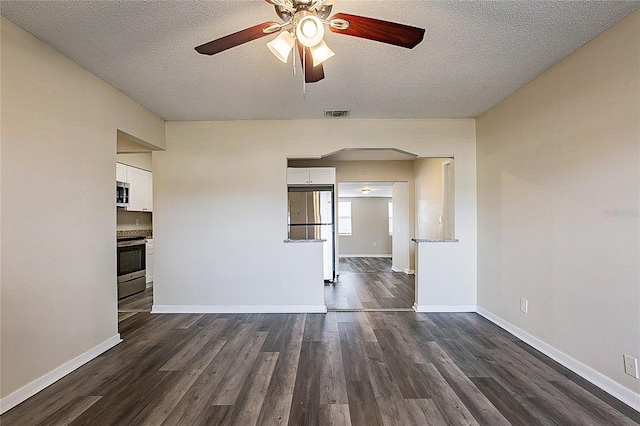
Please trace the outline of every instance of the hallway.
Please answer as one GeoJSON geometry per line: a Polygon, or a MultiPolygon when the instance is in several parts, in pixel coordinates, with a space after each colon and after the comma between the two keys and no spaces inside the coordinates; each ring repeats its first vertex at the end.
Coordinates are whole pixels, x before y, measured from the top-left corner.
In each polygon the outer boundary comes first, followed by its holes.
{"type": "Polygon", "coordinates": [[[339,267],[340,275],[335,285],[325,285],[325,302],[329,310],[410,310],[415,301],[415,291],[414,276],[398,272],[391,272],[391,258],[363,257],[365,258],[348,257],[341,258],[339,267]]]}

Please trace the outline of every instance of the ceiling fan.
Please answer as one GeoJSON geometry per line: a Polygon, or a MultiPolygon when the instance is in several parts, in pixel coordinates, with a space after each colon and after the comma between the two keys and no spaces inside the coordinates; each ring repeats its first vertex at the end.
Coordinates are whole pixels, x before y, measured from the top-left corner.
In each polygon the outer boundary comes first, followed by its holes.
{"type": "Polygon", "coordinates": [[[411,49],[423,40],[425,30],[407,25],[360,16],[342,13],[337,13],[329,18],[335,0],[265,0],[274,6],[277,14],[283,22],[268,21],[198,46],[194,49],[200,54],[213,55],[250,41],[276,33],[281,34],[266,45],[278,59],[286,63],[293,47],[297,46],[305,76],[305,83],[318,82],[324,78],[323,62],[335,55],[324,41],[324,26],[327,25],[332,32],[368,39],[411,49]]]}

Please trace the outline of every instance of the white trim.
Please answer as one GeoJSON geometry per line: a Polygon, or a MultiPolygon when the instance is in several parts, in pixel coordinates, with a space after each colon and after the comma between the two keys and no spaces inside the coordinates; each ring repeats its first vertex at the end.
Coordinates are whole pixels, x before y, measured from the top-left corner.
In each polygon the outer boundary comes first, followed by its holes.
{"type": "Polygon", "coordinates": [[[219,306],[197,305],[154,305],[152,307],[151,313],[233,313],[327,313],[327,309],[326,305],[294,305],[270,306],[258,305],[219,306]]]}
{"type": "Polygon", "coordinates": [[[501,318],[489,311],[481,307],[477,307],[477,313],[499,326],[565,367],[577,374],[634,409],[640,412],[640,394],[633,391],[616,382],[610,378],[566,354],[501,318]]]}
{"type": "Polygon", "coordinates": [[[21,403],[62,378],[121,342],[120,334],[118,333],[103,342],[65,363],[5,397],[0,400],[0,414],[4,413],[21,403]]]}
{"type": "Polygon", "coordinates": [[[476,305],[418,305],[414,303],[413,308],[415,312],[422,313],[427,313],[450,312],[476,312],[476,305]]]}
{"type": "Polygon", "coordinates": [[[407,268],[401,269],[396,267],[392,265],[391,270],[394,272],[403,272],[408,275],[414,275],[415,273],[415,271],[407,268]]]}
{"type": "Polygon", "coordinates": [[[362,258],[366,257],[383,258],[391,258],[393,254],[339,254],[340,259],[341,258],[348,257],[362,258]]]}

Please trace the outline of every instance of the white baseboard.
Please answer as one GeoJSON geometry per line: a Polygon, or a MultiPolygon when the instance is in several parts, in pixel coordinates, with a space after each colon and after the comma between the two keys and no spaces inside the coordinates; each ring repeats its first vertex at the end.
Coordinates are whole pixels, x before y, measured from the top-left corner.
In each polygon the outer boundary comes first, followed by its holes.
{"type": "Polygon", "coordinates": [[[398,268],[392,265],[391,269],[392,269],[393,272],[403,272],[408,275],[414,275],[415,271],[407,268],[402,268],[404,269],[398,268]]]}
{"type": "Polygon", "coordinates": [[[178,305],[153,305],[151,313],[326,313],[327,309],[326,305],[298,305],[264,306],[258,305],[234,306],[178,305]]]}
{"type": "Polygon", "coordinates": [[[535,337],[523,330],[499,317],[491,312],[481,307],[477,307],[477,313],[514,335],[534,348],[595,385],[614,397],[638,411],[640,411],[640,395],[625,387],[599,372],[586,365],[535,337]]]}
{"type": "Polygon", "coordinates": [[[23,387],[17,390],[0,400],[0,414],[4,413],[62,378],[121,342],[120,334],[119,333],[67,362],[23,387]]]}
{"type": "Polygon", "coordinates": [[[351,257],[360,258],[368,257],[379,258],[391,258],[393,254],[339,254],[339,258],[351,257]]]}
{"type": "Polygon", "coordinates": [[[476,305],[420,305],[414,304],[413,307],[414,311],[421,313],[434,313],[457,312],[461,313],[466,312],[476,312],[476,305]]]}

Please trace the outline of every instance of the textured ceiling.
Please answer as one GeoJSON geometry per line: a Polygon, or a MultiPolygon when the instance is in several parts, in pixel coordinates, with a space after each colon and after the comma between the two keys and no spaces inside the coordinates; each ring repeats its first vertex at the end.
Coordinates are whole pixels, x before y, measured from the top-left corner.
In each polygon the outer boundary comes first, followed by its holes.
{"type": "Polygon", "coordinates": [[[332,13],[343,12],[403,23],[427,29],[424,41],[412,50],[328,32],[324,38],[337,55],[325,63],[326,79],[306,86],[306,101],[302,95],[302,75],[292,76],[291,64],[282,64],[265,48],[268,36],[211,57],[197,54],[193,47],[261,22],[278,19],[272,6],[262,0],[86,1],[21,1],[2,0],[1,14],[166,120],[291,119],[322,118],[324,110],[351,110],[351,118],[395,118],[474,117],[480,114],[640,6],[637,1],[336,1],[332,13]]]}

